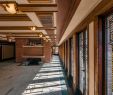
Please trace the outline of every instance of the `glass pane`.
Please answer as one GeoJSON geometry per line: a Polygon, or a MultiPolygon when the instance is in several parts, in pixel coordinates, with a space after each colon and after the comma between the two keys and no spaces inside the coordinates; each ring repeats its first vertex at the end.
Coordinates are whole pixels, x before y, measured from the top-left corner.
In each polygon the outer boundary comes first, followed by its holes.
{"type": "Polygon", "coordinates": [[[105,49],[106,53],[105,51],[106,60],[105,58],[106,72],[106,78],[107,86],[106,87],[107,91],[107,95],[112,95],[113,89],[112,90],[113,86],[112,88],[113,83],[112,78],[112,72],[113,74],[112,69],[113,66],[112,63],[113,65],[112,60],[113,62],[112,54],[112,50],[113,50],[112,46],[111,42],[112,44],[111,38],[111,34],[113,31],[113,15],[108,16],[105,20],[105,49]]]}
{"type": "Polygon", "coordinates": [[[78,37],[79,39],[79,45],[78,43],[79,51],[79,87],[80,89],[83,94],[87,95],[88,87],[88,36],[87,31],[86,31],[79,33],[78,37]]]}

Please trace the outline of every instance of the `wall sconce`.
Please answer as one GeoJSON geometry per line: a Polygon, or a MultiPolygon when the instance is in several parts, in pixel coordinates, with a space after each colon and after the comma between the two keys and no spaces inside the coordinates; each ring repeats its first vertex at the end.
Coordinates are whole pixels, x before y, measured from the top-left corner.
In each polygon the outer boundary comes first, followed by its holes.
{"type": "Polygon", "coordinates": [[[31,27],[32,32],[33,31],[36,31],[36,27],[32,26],[34,27],[31,27]]]}
{"type": "Polygon", "coordinates": [[[8,12],[12,14],[16,14],[18,11],[16,4],[17,3],[9,3],[7,4],[3,4],[4,9],[8,12]]]}

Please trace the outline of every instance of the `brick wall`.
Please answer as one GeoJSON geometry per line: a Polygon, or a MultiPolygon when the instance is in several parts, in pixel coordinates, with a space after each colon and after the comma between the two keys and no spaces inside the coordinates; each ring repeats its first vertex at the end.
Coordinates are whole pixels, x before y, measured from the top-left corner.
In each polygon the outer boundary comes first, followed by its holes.
{"type": "MultiPolygon", "coordinates": [[[[25,53],[24,51],[25,51],[24,48],[22,46],[25,45],[27,41],[27,39],[22,39],[22,38],[21,39],[19,38],[19,39],[16,39],[16,62],[19,63],[21,62],[24,61],[23,57],[22,56],[24,56],[25,54],[24,53],[25,53]]],[[[45,57],[43,60],[46,63],[50,62],[50,59],[51,59],[51,52],[52,52],[52,49],[51,49],[51,43],[48,42],[45,42],[43,44],[44,46],[43,54],[45,57]]],[[[30,49],[33,50],[33,52],[35,52],[35,55],[36,53],[34,49],[30,49]]],[[[42,51],[42,48],[41,51],[42,51]]],[[[27,50],[27,49],[26,50],[27,50]]],[[[38,50],[39,51],[39,50],[38,50]]],[[[38,53],[39,53],[39,52],[38,53]]],[[[27,53],[26,53],[27,54],[27,53]]],[[[31,53],[30,54],[31,54],[31,53]]],[[[26,55],[27,56],[27,55],[26,55]]],[[[28,56],[29,56],[29,55],[28,56]]]]}
{"type": "Polygon", "coordinates": [[[47,63],[50,62],[52,54],[52,50],[51,43],[49,42],[44,42],[44,52],[45,60],[43,60],[47,63]]]}
{"type": "Polygon", "coordinates": [[[23,60],[22,55],[23,57],[23,47],[22,47],[26,42],[26,40],[24,39],[16,39],[16,62],[22,62],[23,60]]]}

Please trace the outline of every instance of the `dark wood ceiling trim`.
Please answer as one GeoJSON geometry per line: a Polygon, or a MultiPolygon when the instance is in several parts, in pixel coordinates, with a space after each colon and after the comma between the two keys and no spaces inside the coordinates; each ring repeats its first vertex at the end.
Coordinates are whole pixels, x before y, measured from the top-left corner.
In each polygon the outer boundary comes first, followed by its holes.
{"type": "Polygon", "coordinates": [[[16,14],[12,15],[8,14],[0,14],[0,21],[31,21],[27,15],[23,14],[16,14]]]}
{"type": "Polygon", "coordinates": [[[14,1],[0,1],[0,4],[4,4],[11,3],[17,3],[14,1]]]}
{"type": "MultiPolygon", "coordinates": [[[[20,32],[22,33],[18,32],[0,32],[0,34],[5,35],[38,35],[40,33],[42,32],[20,32]]],[[[53,37],[57,35],[54,34],[45,34],[47,35],[43,34],[46,36],[53,37]]]]}
{"type": "Polygon", "coordinates": [[[57,5],[58,4],[17,4],[18,7],[55,7],[56,9],[57,5]]]}
{"type": "Polygon", "coordinates": [[[19,4],[18,7],[19,10],[23,12],[57,12],[58,10],[57,9],[57,5],[55,4],[19,4]]]}
{"type": "Polygon", "coordinates": [[[29,3],[52,3],[53,0],[28,0],[29,3]]]}
{"type": "MultiPolygon", "coordinates": [[[[30,27],[33,27],[31,26],[27,27],[29,26],[2,26],[1,28],[0,26],[0,30],[30,30],[30,27]]],[[[57,28],[55,27],[36,27],[37,30],[55,30],[57,28]]]]}

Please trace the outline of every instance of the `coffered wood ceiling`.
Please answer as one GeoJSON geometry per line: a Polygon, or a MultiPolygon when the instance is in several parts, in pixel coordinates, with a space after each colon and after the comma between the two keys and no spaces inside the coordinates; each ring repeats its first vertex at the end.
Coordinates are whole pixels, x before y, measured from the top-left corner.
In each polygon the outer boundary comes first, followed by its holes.
{"type": "Polygon", "coordinates": [[[8,36],[16,38],[17,37],[38,37],[38,34],[36,34],[41,32],[46,34],[45,35],[45,36],[49,36],[49,39],[51,39],[53,46],[55,43],[56,35],[54,31],[57,29],[54,23],[56,22],[56,19],[54,17],[54,13],[58,11],[57,8],[57,4],[52,2],[54,1],[53,0],[1,0],[0,3],[0,31],[0,35],[3,35],[8,36]],[[18,8],[20,12],[16,14],[11,14],[4,10],[4,7],[3,9],[2,4],[6,4],[7,3],[16,3],[18,8]],[[32,31],[30,28],[33,26],[37,27],[36,28],[36,31],[32,31]],[[36,20],[32,18],[37,18],[36,20]],[[35,21],[40,20],[37,22],[35,21]],[[21,3],[24,2],[25,1],[25,3],[21,3]],[[39,25],[37,24],[38,22],[39,24],[39,25]],[[46,31],[47,33],[47,34],[45,33],[46,31]]]}

